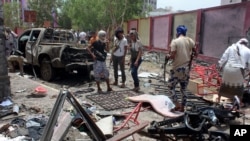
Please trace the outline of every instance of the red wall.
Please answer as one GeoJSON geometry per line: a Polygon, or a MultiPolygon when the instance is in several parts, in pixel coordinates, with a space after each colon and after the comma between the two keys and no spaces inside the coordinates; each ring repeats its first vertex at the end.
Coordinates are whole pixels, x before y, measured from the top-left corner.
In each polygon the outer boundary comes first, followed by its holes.
{"type": "Polygon", "coordinates": [[[209,9],[203,10],[201,20],[202,20],[201,31],[201,43],[202,51],[203,55],[218,58],[220,58],[222,54],[228,46],[237,41],[244,36],[244,27],[245,19],[246,7],[243,5],[231,5],[229,6],[224,7],[220,7],[209,9]]]}
{"type": "Polygon", "coordinates": [[[169,44],[169,39],[171,35],[171,33],[170,28],[172,23],[171,22],[171,15],[165,15],[167,16],[153,17],[152,16],[151,23],[152,23],[151,26],[152,26],[151,31],[152,36],[151,37],[151,49],[153,49],[158,50],[156,49],[163,50],[167,50],[167,48],[169,44]]]}

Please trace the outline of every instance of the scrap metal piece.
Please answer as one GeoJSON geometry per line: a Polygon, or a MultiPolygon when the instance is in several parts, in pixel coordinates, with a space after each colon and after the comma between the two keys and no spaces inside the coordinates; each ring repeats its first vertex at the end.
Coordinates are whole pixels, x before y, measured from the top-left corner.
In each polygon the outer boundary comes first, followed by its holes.
{"type": "Polygon", "coordinates": [[[146,127],[149,123],[148,122],[144,122],[142,123],[141,123],[138,125],[130,129],[120,133],[117,135],[107,140],[108,141],[118,141],[124,139],[129,136],[141,130],[146,127]]]}
{"type": "Polygon", "coordinates": [[[127,108],[136,106],[136,104],[130,101],[127,101],[126,98],[129,97],[133,96],[137,96],[138,94],[130,90],[127,90],[123,91],[117,91],[111,92],[107,94],[96,94],[88,95],[85,97],[93,101],[99,105],[106,110],[108,110],[108,111],[117,109],[122,108],[127,108]]]}
{"type": "Polygon", "coordinates": [[[28,89],[25,88],[25,89],[18,90],[14,93],[22,93],[26,91],[28,89]]]}
{"type": "MultiPolygon", "coordinates": [[[[66,97],[70,104],[72,104],[82,118],[84,120],[87,127],[89,129],[93,136],[96,141],[105,141],[106,139],[106,138],[102,132],[95,123],[90,117],[87,113],[83,108],[72,94],[67,90],[61,90],[58,97],[53,109],[50,117],[46,125],[43,133],[41,137],[40,141],[50,141],[54,132],[54,128],[58,119],[59,114],[61,111],[64,103],[66,99],[66,97]]],[[[63,133],[62,135],[64,135],[63,133]]]]}

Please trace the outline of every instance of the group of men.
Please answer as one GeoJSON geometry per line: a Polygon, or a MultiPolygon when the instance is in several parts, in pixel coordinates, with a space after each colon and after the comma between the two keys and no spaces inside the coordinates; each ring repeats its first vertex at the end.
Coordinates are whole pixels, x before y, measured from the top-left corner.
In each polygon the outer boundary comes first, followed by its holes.
{"type": "MultiPolygon", "coordinates": [[[[195,46],[195,42],[190,38],[186,36],[187,28],[183,25],[181,25],[176,28],[177,33],[176,38],[171,41],[170,48],[170,52],[166,57],[173,60],[173,64],[170,73],[169,79],[167,84],[173,97],[174,102],[176,106],[176,110],[183,111],[185,106],[187,97],[185,91],[186,91],[189,80],[190,66],[192,55],[197,55],[195,46]],[[175,92],[176,86],[179,83],[181,87],[182,98],[182,102],[180,105],[177,101],[177,97],[175,92]]],[[[134,86],[133,90],[137,92],[140,90],[139,85],[138,72],[137,72],[142,60],[142,54],[143,46],[138,37],[138,33],[133,29],[129,32],[129,36],[131,40],[128,44],[128,42],[124,35],[124,32],[122,28],[118,28],[115,32],[115,38],[113,48],[111,51],[111,60],[113,63],[114,77],[114,81],[112,84],[117,86],[119,81],[118,80],[118,66],[120,67],[121,75],[121,83],[120,87],[123,88],[125,87],[126,78],[125,69],[125,57],[129,49],[131,56],[130,61],[131,74],[134,81],[134,86]]],[[[107,91],[112,91],[109,80],[109,72],[106,66],[105,62],[106,58],[100,56],[106,56],[107,52],[109,52],[109,47],[108,42],[105,37],[107,33],[102,30],[98,32],[98,39],[94,43],[90,44],[88,49],[95,61],[94,66],[94,75],[99,93],[103,92],[100,86],[100,81],[102,78],[106,80],[107,86],[107,91]]]]}
{"type": "MultiPolygon", "coordinates": [[[[125,38],[124,32],[122,28],[116,28],[115,33],[113,47],[111,51],[111,58],[110,60],[113,65],[114,77],[114,81],[111,85],[117,86],[121,88],[125,88],[126,77],[125,70],[125,58],[127,54],[127,51],[130,50],[131,55],[130,62],[131,74],[134,81],[134,88],[133,90],[137,92],[140,90],[139,85],[138,73],[137,72],[142,60],[141,58],[143,45],[142,44],[138,38],[138,34],[137,34],[136,30],[132,29],[129,35],[130,41],[129,43],[126,37],[125,38]],[[118,68],[120,68],[121,74],[121,85],[119,85],[118,74],[118,68]]],[[[101,30],[97,33],[97,37],[93,36],[90,40],[88,48],[89,51],[95,61],[93,67],[95,80],[97,85],[98,93],[102,93],[103,92],[100,86],[100,82],[103,78],[106,82],[107,86],[107,92],[112,91],[114,90],[110,87],[109,76],[109,71],[106,66],[106,58],[107,54],[110,50],[109,46],[109,42],[106,38],[106,32],[102,30],[101,30]]]]}
{"type": "Polygon", "coordinates": [[[71,32],[74,33],[77,39],[77,42],[80,44],[84,44],[88,43],[86,42],[87,38],[87,36],[86,32],[77,30],[78,31],[76,31],[72,29],[71,28],[71,32]]]}
{"type": "MultiPolygon", "coordinates": [[[[97,39],[95,36],[90,39],[90,41],[88,49],[90,53],[95,61],[93,65],[94,74],[95,80],[97,85],[98,93],[102,93],[103,92],[101,87],[100,86],[100,82],[103,78],[106,82],[107,86],[107,92],[112,91],[114,90],[110,87],[109,76],[109,71],[107,68],[106,63],[107,51],[108,53],[110,49],[109,46],[109,42],[106,37],[106,32],[102,30],[100,30],[97,34],[97,39]]],[[[114,85],[118,85],[118,66],[120,66],[120,68],[122,76],[122,83],[121,87],[124,88],[125,86],[126,77],[125,72],[125,57],[127,53],[127,49],[128,45],[127,40],[124,36],[123,34],[123,30],[120,28],[115,31],[114,49],[112,49],[112,55],[111,59],[113,63],[114,72],[114,76],[115,80],[112,84],[114,85]]]]}
{"type": "MultiPolygon", "coordinates": [[[[143,46],[135,29],[131,29],[128,36],[130,41],[125,36],[122,28],[117,28],[114,34],[115,36],[111,51],[110,50],[109,40],[107,40],[105,31],[101,30],[97,33],[93,33],[92,37],[88,40],[88,50],[95,61],[93,65],[94,75],[97,86],[98,93],[103,93],[100,82],[105,79],[107,86],[107,92],[113,91],[110,85],[118,86],[121,88],[126,88],[125,59],[128,50],[130,53],[130,59],[129,63],[132,77],[134,81],[134,91],[138,92],[140,89],[138,74],[138,69],[142,61],[142,56],[143,46]],[[109,78],[109,70],[107,69],[106,62],[107,52],[111,52],[111,61],[113,65],[114,77],[114,82],[110,83],[109,78]],[[121,85],[119,85],[118,68],[120,68],[121,76],[121,85]]],[[[186,36],[187,30],[186,26],[180,24],[176,29],[176,37],[171,42],[169,46],[170,50],[166,56],[166,60],[172,59],[172,63],[168,80],[167,85],[169,92],[173,99],[175,106],[175,110],[183,111],[187,101],[186,89],[189,82],[192,58],[197,56],[197,51],[195,43],[192,39],[186,36]],[[181,103],[178,103],[176,92],[176,87],[179,83],[180,87],[180,91],[182,95],[181,103]]],[[[226,90],[230,88],[231,92],[238,93],[241,98],[243,92],[244,75],[245,75],[243,71],[247,69],[250,70],[250,50],[248,47],[248,40],[243,38],[228,48],[224,53],[219,61],[220,68],[224,68],[222,80],[222,85],[219,91],[219,95],[224,94],[226,90]],[[240,85],[234,90],[233,84],[237,79],[240,85]],[[232,75],[238,78],[231,79],[232,75]]],[[[14,39],[16,35],[12,33],[10,29],[5,29],[6,39],[6,53],[10,69],[14,69],[13,62],[19,62],[19,64],[23,64],[20,53],[19,55],[11,54],[10,49],[12,53],[17,53],[14,48],[14,39]],[[11,42],[11,38],[13,38],[12,45],[11,42]]],[[[86,44],[86,33],[79,33],[83,36],[79,38],[81,44],[86,44]]],[[[21,71],[21,75],[23,75],[22,65],[20,67],[21,71]]]]}
{"type": "MultiPolygon", "coordinates": [[[[245,79],[246,76],[249,76],[250,72],[250,56],[249,41],[245,38],[241,38],[240,40],[233,44],[228,47],[222,55],[218,62],[219,70],[222,74],[222,81],[219,88],[218,93],[218,102],[222,102],[220,101],[221,95],[234,101],[240,103],[240,106],[246,106],[243,99],[245,79]]],[[[192,64],[192,58],[197,56],[196,48],[195,43],[192,39],[186,36],[187,28],[183,25],[179,25],[176,30],[177,34],[175,39],[173,39],[170,45],[170,52],[166,57],[166,59],[173,59],[173,62],[171,68],[167,85],[169,89],[170,94],[172,94],[175,105],[175,110],[183,111],[187,101],[187,96],[185,92],[186,91],[190,76],[190,72],[192,64]],[[182,99],[180,105],[177,101],[177,97],[175,92],[176,86],[179,82],[180,86],[180,91],[182,95],[182,99]]],[[[232,107],[237,109],[240,107],[232,107]]]]}
{"type": "MultiPolygon", "coordinates": [[[[167,84],[168,89],[171,96],[175,105],[175,110],[183,111],[187,101],[187,96],[186,92],[190,77],[190,72],[192,64],[192,59],[198,55],[195,43],[192,39],[186,36],[187,30],[186,26],[180,24],[176,29],[176,38],[171,41],[170,46],[170,52],[166,56],[166,60],[172,59],[172,64],[170,70],[169,78],[167,84]],[[180,92],[182,96],[180,104],[176,94],[176,87],[179,83],[180,87],[180,92]]],[[[246,39],[241,39],[237,44],[230,47],[226,50],[219,62],[219,66],[221,67],[227,62],[226,69],[223,73],[222,81],[222,85],[219,91],[219,98],[224,92],[227,97],[228,93],[227,89],[234,93],[232,95],[237,95],[242,99],[243,92],[244,74],[242,76],[242,71],[248,67],[250,70],[250,50],[247,48],[248,42],[246,39]],[[239,87],[235,87],[230,83],[234,83],[237,80],[239,80],[239,87]],[[234,52],[235,48],[239,50],[236,57],[234,52]],[[232,75],[237,78],[231,79],[228,74],[232,75]],[[231,53],[228,51],[232,49],[231,53]]],[[[134,81],[134,86],[133,90],[138,92],[139,90],[138,68],[141,62],[142,48],[143,47],[139,39],[136,31],[132,29],[129,33],[130,40],[129,44],[126,38],[125,39],[124,33],[122,28],[118,28],[115,33],[114,47],[111,52],[111,60],[113,63],[114,76],[114,80],[113,85],[118,85],[118,66],[120,67],[121,75],[121,83],[120,87],[125,88],[126,76],[124,68],[125,62],[125,57],[127,53],[127,49],[131,51],[130,63],[131,74],[134,81]]],[[[89,50],[95,60],[94,69],[94,74],[98,88],[98,92],[102,92],[100,85],[101,78],[105,79],[107,83],[107,91],[112,91],[109,81],[109,72],[106,66],[105,59],[97,56],[104,54],[109,51],[108,41],[105,39],[106,33],[105,31],[98,31],[99,44],[95,43],[89,45],[89,50]],[[94,50],[98,50],[100,54],[91,51],[92,46],[94,50]]]]}

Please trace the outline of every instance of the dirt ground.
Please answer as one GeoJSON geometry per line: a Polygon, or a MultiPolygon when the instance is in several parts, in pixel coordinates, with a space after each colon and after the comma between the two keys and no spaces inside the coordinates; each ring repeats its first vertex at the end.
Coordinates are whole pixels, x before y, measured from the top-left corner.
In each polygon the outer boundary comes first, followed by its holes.
{"type": "MultiPolygon", "coordinates": [[[[11,84],[11,88],[12,98],[13,102],[17,104],[22,108],[22,112],[26,114],[22,118],[26,118],[29,116],[41,114],[49,117],[53,108],[58,95],[62,87],[69,87],[69,91],[75,91],[80,90],[86,88],[94,88],[95,91],[77,97],[80,104],[86,102],[94,104],[94,102],[86,98],[86,96],[96,93],[96,86],[94,82],[79,80],[79,76],[67,77],[63,79],[59,79],[52,82],[45,82],[37,78],[36,80],[32,74],[27,74],[23,77],[20,76],[17,71],[17,73],[9,73],[11,84]],[[48,96],[36,98],[31,96],[31,94],[37,86],[43,86],[47,91],[48,96]]],[[[144,54],[144,60],[140,66],[139,73],[144,72],[154,73],[159,75],[161,77],[149,78],[140,78],[140,94],[157,94],[154,88],[149,83],[164,85],[163,81],[162,56],[155,54],[144,54]]],[[[156,121],[160,121],[164,119],[164,117],[150,109],[141,111],[139,114],[138,120],[141,121],[141,120],[150,122],[154,120],[156,121]]],[[[88,136],[80,134],[77,128],[70,128],[68,133],[64,139],[64,140],[75,141],[87,140],[88,136]]],[[[126,88],[120,88],[116,86],[112,86],[114,91],[129,90],[133,88],[133,83],[131,75],[129,71],[129,67],[130,66],[126,65],[126,71],[127,75],[126,88]]],[[[134,139],[140,141],[155,141],[155,139],[145,137],[139,134],[135,134],[134,139]]],[[[69,110],[73,106],[66,102],[63,108],[65,110],[69,110]]],[[[110,73],[110,81],[113,82],[113,74],[112,67],[109,67],[110,73]]],[[[6,120],[1,120],[0,127],[5,123],[9,122],[14,119],[12,118],[6,120]]],[[[132,108],[128,108],[124,109],[115,110],[117,111],[128,112],[132,110],[132,108]]],[[[100,105],[95,104],[97,110],[104,110],[100,105]]],[[[101,86],[103,90],[107,89],[105,83],[102,83],[101,86]]],[[[131,136],[124,140],[134,140],[131,136]]],[[[245,123],[250,124],[250,120],[246,120],[245,123]]],[[[239,119],[240,124],[242,123],[242,119],[239,119]]],[[[106,61],[109,66],[109,60],[106,61]]],[[[247,107],[246,111],[250,113],[247,107]]],[[[245,116],[249,117],[249,113],[245,116]]],[[[128,57],[126,60],[128,61],[128,57]]]]}

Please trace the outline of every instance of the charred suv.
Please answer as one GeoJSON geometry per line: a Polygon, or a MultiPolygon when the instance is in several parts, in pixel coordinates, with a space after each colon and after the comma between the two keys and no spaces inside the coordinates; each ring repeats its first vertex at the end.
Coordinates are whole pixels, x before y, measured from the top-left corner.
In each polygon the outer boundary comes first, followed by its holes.
{"type": "Polygon", "coordinates": [[[65,70],[69,72],[75,70],[80,73],[90,76],[90,73],[93,68],[93,61],[91,56],[88,52],[86,48],[77,48],[77,40],[74,34],[67,30],[60,29],[44,28],[32,28],[26,30],[19,36],[17,44],[18,50],[23,53],[24,60],[25,64],[29,64],[35,66],[37,66],[40,70],[42,80],[50,81],[54,78],[58,70],[65,70]]]}

